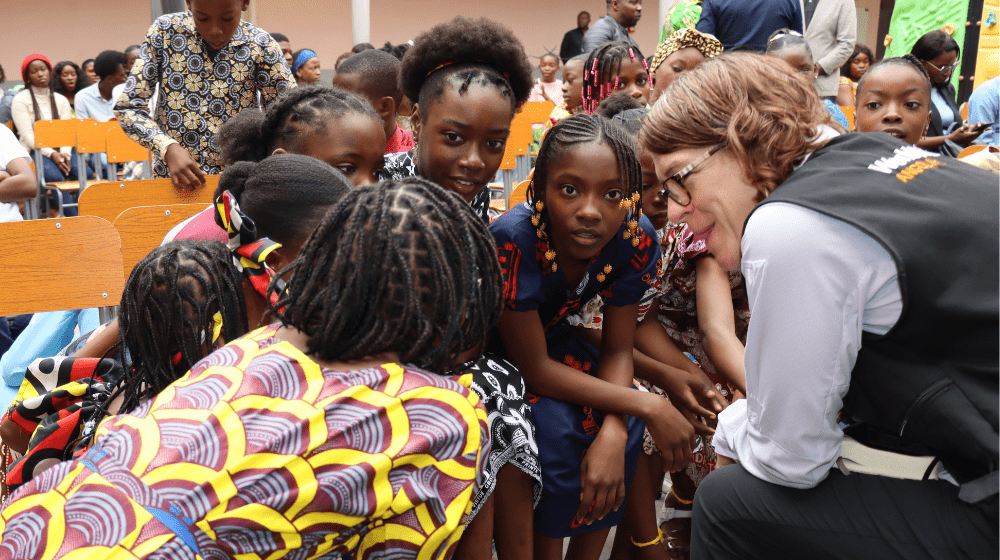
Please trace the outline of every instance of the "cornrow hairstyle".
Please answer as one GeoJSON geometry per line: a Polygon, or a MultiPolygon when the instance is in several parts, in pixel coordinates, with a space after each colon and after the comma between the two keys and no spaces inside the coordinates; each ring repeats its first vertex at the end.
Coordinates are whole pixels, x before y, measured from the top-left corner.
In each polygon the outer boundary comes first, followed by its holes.
{"type": "MultiPolygon", "coordinates": [[[[548,168],[552,162],[565,154],[571,147],[588,143],[603,143],[613,150],[618,164],[619,174],[624,192],[623,201],[631,200],[636,204],[624,220],[627,222],[638,220],[641,213],[642,175],[634,140],[624,128],[599,115],[579,114],[560,121],[548,131],[544,138],[537,157],[534,175],[526,190],[527,198],[533,206],[542,199],[547,180],[548,168]]],[[[543,209],[541,221],[548,222],[548,211],[543,209]]]]}
{"type": "Polygon", "coordinates": [[[812,51],[803,35],[793,30],[786,28],[782,28],[772,33],[767,41],[766,54],[770,54],[782,51],[791,48],[804,48],[809,54],[811,58],[813,56],[812,51]]]}
{"type": "Polygon", "coordinates": [[[594,113],[609,119],[625,111],[642,107],[642,103],[626,91],[620,91],[612,94],[601,101],[594,113]]]}
{"type": "MultiPolygon", "coordinates": [[[[291,246],[305,240],[326,211],[345,196],[353,187],[349,181],[341,172],[322,161],[305,155],[285,153],[273,155],[258,163],[243,161],[228,166],[221,175],[212,200],[218,199],[224,191],[229,191],[239,204],[241,211],[254,220],[258,238],[266,237],[285,246],[291,246]]],[[[216,222],[222,227],[220,217],[216,215],[216,222]]]]}
{"type": "Polygon", "coordinates": [[[649,68],[644,56],[638,48],[625,41],[611,41],[605,43],[590,53],[584,65],[584,78],[582,96],[584,112],[591,113],[597,110],[599,103],[618,89],[618,75],[622,62],[627,59],[630,61],[641,60],[644,69],[649,73],[649,68]]]}
{"type": "Polygon", "coordinates": [[[338,117],[352,113],[370,116],[381,128],[385,125],[367,99],[357,94],[328,86],[316,85],[300,87],[287,91],[268,106],[266,113],[253,108],[245,109],[223,124],[216,136],[224,165],[230,165],[238,161],[260,161],[269,156],[279,144],[290,152],[300,152],[304,150],[298,143],[303,132],[323,132],[329,124],[329,117],[338,117]]]}
{"type": "Polygon", "coordinates": [[[360,79],[358,83],[361,90],[375,99],[386,97],[392,97],[397,105],[401,102],[403,94],[398,85],[398,78],[400,63],[399,59],[384,50],[376,49],[370,49],[347,58],[337,69],[337,74],[352,75],[358,75],[360,79]]]}
{"type": "Polygon", "coordinates": [[[854,59],[858,57],[859,55],[864,54],[868,57],[870,66],[875,64],[876,62],[874,54],[869,47],[860,43],[856,43],[852,54],[841,67],[841,76],[851,78],[851,65],[854,59]]]}
{"type": "Polygon", "coordinates": [[[356,189],[328,212],[300,252],[298,259],[278,275],[290,274],[286,291],[276,305],[281,323],[306,333],[308,352],[324,360],[347,361],[394,351],[402,362],[441,373],[450,369],[460,354],[481,344],[497,323],[502,306],[502,280],[493,237],[481,219],[461,197],[423,179],[414,177],[356,189]]]}
{"type": "Polygon", "coordinates": [[[120,412],[129,412],[139,406],[144,398],[155,396],[212,351],[217,322],[221,318],[221,335],[225,341],[231,341],[247,333],[248,327],[240,276],[234,267],[228,249],[218,241],[185,241],[175,242],[156,248],[135,267],[124,288],[118,320],[126,374],[108,402],[118,394],[124,395],[120,412]]]}
{"type": "Polygon", "coordinates": [[[52,76],[50,79],[50,87],[53,92],[61,94],[66,94],[67,92],[61,78],[61,74],[64,68],[68,66],[73,67],[77,75],[77,79],[74,91],[70,93],[74,95],[86,87],[91,85],[89,80],[86,75],[75,62],[69,61],[61,61],[55,65],[52,71],[52,76]]]}
{"type": "Polygon", "coordinates": [[[901,56],[885,59],[870,66],[868,70],[859,81],[857,86],[855,99],[856,105],[858,104],[866,82],[867,77],[873,73],[873,72],[888,66],[900,66],[912,69],[918,73],[927,89],[928,95],[931,95],[932,85],[929,75],[920,60],[915,56],[911,54],[905,54],[901,56]]]}
{"type": "Polygon", "coordinates": [[[527,99],[534,84],[532,69],[521,42],[507,27],[487,18],[472,19],[459,16],[448,22],[439,24],[415,38],[413,45],[403,58],[399,74],[400,86],[404,94],[419,105],[424,120],[428,106],[444,94],[446,85],[458,88],[459,94],[464,94],[472,84],[495,88],[510,101],[512,115],[527,99]]]}

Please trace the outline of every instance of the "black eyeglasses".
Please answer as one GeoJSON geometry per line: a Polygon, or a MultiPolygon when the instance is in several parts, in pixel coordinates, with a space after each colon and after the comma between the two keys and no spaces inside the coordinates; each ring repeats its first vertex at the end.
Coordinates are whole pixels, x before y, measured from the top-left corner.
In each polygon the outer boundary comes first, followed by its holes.
{"type": "Polygon", "coordinates": [[[661,198],[667,197],[682,206],[687,206],[691,201],[691,197],[689,192],[683,183],[683,179],[692,173],[697,167],[703,163],[715,153],[723,148],[721,144],[711,148],[703,155],[667,179],[662,184],[662,188],[659,194],[661,198]]]}
{"type": "Polygon", "coordinates": [[[928,61],[924,61],[925,63],[933,68],[942,74],[950,74],[959,67],[959,62],[957,59],[954,63],[940,67],[939,67],[928,61]]]}

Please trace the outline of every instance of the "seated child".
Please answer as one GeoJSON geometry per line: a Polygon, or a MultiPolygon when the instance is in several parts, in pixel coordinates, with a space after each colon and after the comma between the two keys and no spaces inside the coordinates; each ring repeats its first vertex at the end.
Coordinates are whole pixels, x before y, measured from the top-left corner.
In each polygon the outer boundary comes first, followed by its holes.
{"type": "Polygon", "coordinates": [[[400,62],[396,57],[382,50],[370,49],[350,57],[342,63],[333,79],[333,86],[361,95],[368,100],[382,119],[387,140],[385,146],[385,154],[410,151],[415,145],[412,132],[396,125],[395,115],[404,95],[398,86],[398,77],[400,62]]]}
{"type": "Polygon", "coordinates": [[[354,190],[325,215],[289,271],[288,288],[278,303],[280,324],[264,327],[229,343],[193,366],[191,371],[131,414],[109,418],[97,428],[91,449],[81,458],[46,470],[12,495],[0,517],[4,545],[14,557],[102,557],[119,553],[138,558],[323,557],[349,557],[361,560],[391,557],[451,557],[477,488],[477,474],[489,443],[485,411],[474,394],[458,384],[422,370],[448,370],[462,353],[481,344],[499,316],[501,277],[490,235],[468,206],[445,204],[452,196],[422,181],[413,179],[354,190]]]}

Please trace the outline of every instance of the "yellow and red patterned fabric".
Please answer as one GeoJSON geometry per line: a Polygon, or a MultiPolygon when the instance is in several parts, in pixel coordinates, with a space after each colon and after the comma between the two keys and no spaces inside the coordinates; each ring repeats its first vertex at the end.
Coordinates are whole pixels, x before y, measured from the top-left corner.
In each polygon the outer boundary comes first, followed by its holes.
{"type": "Polygon", "coordinates": [[[351,371],[325,370],[290,344],[273,338],[277,324],[249,333],[201,360],[189,373],[131,414],[108,418],[98,428],[93,448],[81,459],[48,469],[13,494],[0,515],[0,558],[172,558],[379,558],[383,557],[446,558],[454,550],[477,490],[481,462],[489,449],[486,413],[475,394],[449,379],[395,363],[351,371]]]}

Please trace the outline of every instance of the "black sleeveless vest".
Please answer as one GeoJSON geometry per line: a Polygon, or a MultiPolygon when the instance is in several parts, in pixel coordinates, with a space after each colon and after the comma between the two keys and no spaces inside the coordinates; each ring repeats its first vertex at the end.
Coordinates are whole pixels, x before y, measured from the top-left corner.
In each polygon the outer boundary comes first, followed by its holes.
{"type": "Polygon", "coordinates": [[[903,310],[897,323],[884,337],[865,332],[844,403],[843,416],[911,452],[935,454],[963,486],[959,497],[972,503],[997,494],[998,432],[1000,362],[998,318],[1000,281],[998,254],[1000,200],[997,175],[906,145],[887,134],[848,134],[834,139],[814,154],[762,203],[790,202],[853,225],[880,243],[896,263],[903,310]]]}

